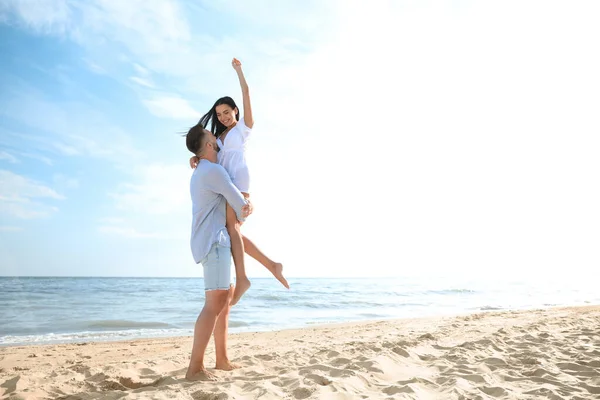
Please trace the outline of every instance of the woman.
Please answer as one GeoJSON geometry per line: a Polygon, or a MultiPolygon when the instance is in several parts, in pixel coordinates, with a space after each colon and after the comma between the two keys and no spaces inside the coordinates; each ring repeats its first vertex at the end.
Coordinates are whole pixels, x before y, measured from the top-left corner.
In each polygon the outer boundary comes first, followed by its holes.
{"type": "MultiPolygon", "coordinates": [[[[246,198],[250,198],[250,176],[245,155],[246,145],[254,124],[248,86],[243,73],[240,61],[234,58],[232,65],[238,76],[242,91],[243,99],[243,119],[239,118],[239,110],[234,101],[231,97],[223,97],[217,100],[211,109],[200,119],[200,123],[208,128],[210,121],[210,129],[217,139],[217,143],[220,149],[218,156],[219,164],[225,168],[231,178],[233,183],[246,198]]],[[[282,273],[282,264],[271,260],[255,246],[253,242],[241,234],[241,226],[233,209],[227,204],[226,225],[231,241],[231,249],[236,272],[236,283],[231,305],[235,305],[251,285],[245,271],[244,256],[245,252],[266,267],[285,287],[290,288],[282,273]]],[[[190,160],[190,164],[194,169],[198,163],[198,158],[194,156],[190,160]]]]}

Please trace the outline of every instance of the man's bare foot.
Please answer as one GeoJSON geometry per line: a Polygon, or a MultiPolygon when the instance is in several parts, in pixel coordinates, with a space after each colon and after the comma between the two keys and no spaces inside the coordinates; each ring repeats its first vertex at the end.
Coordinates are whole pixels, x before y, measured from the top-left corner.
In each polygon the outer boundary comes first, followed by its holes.
{"type": "Polygon", "coordinates": [[[246,278],[242,279],[239,280],[237,278],[234,292],[232,299],[230,303],[231,306],[235,305],[249,288],[250,288],[251,284],[249,280],[246,278]]]}
{"type": "Polygon", "coordinates": [[[241,368],[241,365],[237,364],[238,363],[233,363],[228,360],[224,360],[226,361],[217,362],[215,368],[215,369],[219,370],[230,371],[241,368]]]}
{"type": "Polygon", "coordinates": [[[189,369],[187,373],[186,374],[185,379],[191,381],[216,381],[217,377],[212,373],[208,371],[204,368],[203,367],[197,371],[193,371],[189,369]]]}
{"type": "Polygon", "coordinates": [[[274,272],[273,274],[277,280],[281,282],[285,288],[289,289],[290,288],[288,283],[286,279],[283,275],[283,267],[281,263],[274,263],[274,269],[273,267],[274,272]]]}

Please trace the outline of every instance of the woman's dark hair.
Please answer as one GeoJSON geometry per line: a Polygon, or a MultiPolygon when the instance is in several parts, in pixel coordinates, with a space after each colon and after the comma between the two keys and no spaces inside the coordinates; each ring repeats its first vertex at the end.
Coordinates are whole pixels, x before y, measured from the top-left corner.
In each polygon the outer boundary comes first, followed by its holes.
{"type": "Polygon", "coordinates": [[[189,151],[196,155],[204,142],[204,138],[205,134],[204,127],[201,122],[190,128],[186,136],[186,145],[189,151]]]}
{"type": "Polygon", "coordinates": [[[199,124],[203,125],[204,127],[208,127],[209,122],[211,123],[210,130],[217,139],[227,128],[226,126],[221,123],[218,119],[216,111],[216,107],[220,105],[226,105],[230,106],[233,110],[237,109],[235,117],[236,117],[236,121],[239,121],[239,110],[236,105],[234,101],[231,97],[227,96],[218,99],[214,104],[210,110],[200,119],[199,124]]]}

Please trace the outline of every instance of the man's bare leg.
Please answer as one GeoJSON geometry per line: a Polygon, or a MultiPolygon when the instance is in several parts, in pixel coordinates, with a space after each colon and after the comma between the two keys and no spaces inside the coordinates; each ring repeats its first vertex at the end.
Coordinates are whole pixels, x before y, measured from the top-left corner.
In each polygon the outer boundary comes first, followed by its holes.
{"type": "Polygon", "coordinates": [[[229,292],[229,297],[224,307],[220,313],[217,319],[214,331],[214,337],[216,360],[215,370],[216,369],[229,371],[240,367],[240,366],[230,361],[227,354],[227,345],[228,323],[231,306],[230,302],[233,296],[234,288],[232,287],[229,292]]]}
{"type": "Polygon", "coordinates": [[[235,212],[231,206],[227,203],[226,216],[226,225],[231,241],[231,251],[234,262],[236,274],[236,284],[234,293],[231,301],[231,305],[235,305],[240,299],[246,291],[250,288],[251,284],[246,274],[244,262],[244,250],[242,237],[240,229],[240,225],[235,212]]]}
{"type": "Polygon", "coordinates": [[[220,313],[224,308],[229,298],[229,291],[225,290],[206,291],[205,304],[195,324],[193,345],[191,355],[189,366],[185,378],[188,380],[216,380],[216,377],[205,369],[204,364],[204,355],[211,336],[214,330],[217,319],[220,313]]]}
{"type": "Polygon", "coordinates": [[[278,281],[279,280],[283,285],[283,286],[289,289],[289,285],[282,272],[283,268],[282,264],[275,262],[269,258],[261,251],[257,247],[252,241],[245,236],[242,235],[243,243],[245,252],[260,263],[272,273],[278,281]]]}

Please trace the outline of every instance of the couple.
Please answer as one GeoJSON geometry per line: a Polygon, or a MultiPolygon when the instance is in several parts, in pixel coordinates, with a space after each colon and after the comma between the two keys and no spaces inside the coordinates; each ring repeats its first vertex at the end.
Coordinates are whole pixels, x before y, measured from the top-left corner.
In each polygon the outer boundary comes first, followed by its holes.
{"type": "Polygon", "coordinates": [[[250,286],[243,263],[244,251],[261,263],[288,289],[288,284],[282,273],[282,265],[269,259],[248,239],[240,233],[240,226],[252,212],[252,206],[249,200],[249,175],[244,154],[248,137],[252,130],[253,123],[248,88],[238,60],[233,59],[232,65],[238,75],[243,92],[244,116],[240,120],[238,108],[229,96],[218,100],[207,114],[202,117],[199,123],[190,129],[186,136],[186,146],[194,155],[189,161],[194,170],[190,184],[193,213],[191,244],[192,254],[196,263],[202,264],[204,272],[205,304],[196,322],[190,363],[186,375],[187,380],[216,380],[215,375],[207,371],[204,365],[204,355],[213,331],[216,351],[216,369],[231,370],[240,367],[229,361],[227,354],[227,333],[230,308],[235,304],[250,286]],[[231,283],[231,260],[233,255],[236,272],[236,286],[231,283]],[[212,121],[211,132],[204,128],[212,121]]]}

